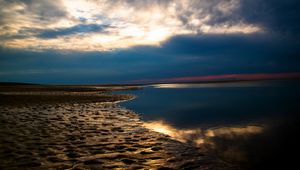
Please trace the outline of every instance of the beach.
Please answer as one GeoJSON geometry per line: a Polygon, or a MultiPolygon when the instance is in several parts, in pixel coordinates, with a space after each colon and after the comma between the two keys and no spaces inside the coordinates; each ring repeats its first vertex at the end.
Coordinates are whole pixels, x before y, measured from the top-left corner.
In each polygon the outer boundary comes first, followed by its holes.
{"type": "Polygon", "coordinates": [[[132,100],[135,96],[129,95],[114,94],[109,92],[121,90],[136,89],[140,87],[122,86],[54,86],[31,85],[2,85],[0,89],[0,165],[0,169],[162,169],[240,169],[231,164],[225,162],[212,155],[207,154],[199,148],[176,140],[167,135],[153,131],[145,126],[143,121],[139,114],[120,106],[119,102],[128,100],[132,100]]]}

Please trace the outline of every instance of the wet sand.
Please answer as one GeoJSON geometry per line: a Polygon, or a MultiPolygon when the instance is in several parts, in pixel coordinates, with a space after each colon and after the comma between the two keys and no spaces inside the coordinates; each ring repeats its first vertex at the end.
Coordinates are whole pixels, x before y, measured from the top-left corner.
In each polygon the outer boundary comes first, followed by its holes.
{"type": "Polygon", "coordinates": [[[6,85],[5,88],[0,88],[1,93],[0,106],[0,169],[162,169],[240,169],[232,165],[222,161],[211,155],[206,155],[204,151],[191,145],[174,140],[169,136],[147,129],[138,114],[119,106],[117,103],[123,100],[130,100],[134,96],[126,95],[117,95],[103,92],[118,90],[125,90],[129,87],[108,87],[98,88],[90,87],[83,89],[79,87],[72,87],[72,89],[66,87],[47,91],[47,88],[42,87],[43,90],[24,90],[24,86],[9,88],[6,85]]]}

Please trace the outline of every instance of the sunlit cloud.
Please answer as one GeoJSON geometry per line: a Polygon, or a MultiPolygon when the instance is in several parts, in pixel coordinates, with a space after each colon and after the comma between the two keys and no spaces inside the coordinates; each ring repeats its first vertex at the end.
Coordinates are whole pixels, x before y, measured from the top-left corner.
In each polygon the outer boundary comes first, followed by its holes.
{"type": "Polygon", "coordinates": [[[239,8],[240,0],[221,1],[201,0],[170,0],[162,1],[156,0],[152,1],[146,0],[141,1],[115,0],[108,1],[104,0],[95,1],[91,0],[63,0],[49,1],[43,0],[21,1],[14,1],[0,0],[1,11],[0,28],[0,45],[4,47],[37,50],[53,49],[64,50],[95,51],[106,51],[114,49],[125,48],[142,45],[149,45],[158,46],[170,38],[177,35],[194,34],[248,34],[264,31],[259,26],[244,22],[243,17],[231,17],[239,8]]]}

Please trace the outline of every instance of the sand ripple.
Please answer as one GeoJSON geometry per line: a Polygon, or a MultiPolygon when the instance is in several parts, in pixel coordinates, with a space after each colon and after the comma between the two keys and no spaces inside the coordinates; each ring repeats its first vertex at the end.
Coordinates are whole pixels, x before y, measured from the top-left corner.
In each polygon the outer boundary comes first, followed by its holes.
{"type": "Polygon", "coordinates": [[[142,122],[137,114],[120,107],[115,102],[107,102],[105,103],[81,103],[45,104],[21,106],[0,106],[0,169],[162,169],[233,169],[234,167],[210,156],[205,155],[193,147],[183,143],[173,140],[167,136],[150,130],[142,126],[142,122]]]}

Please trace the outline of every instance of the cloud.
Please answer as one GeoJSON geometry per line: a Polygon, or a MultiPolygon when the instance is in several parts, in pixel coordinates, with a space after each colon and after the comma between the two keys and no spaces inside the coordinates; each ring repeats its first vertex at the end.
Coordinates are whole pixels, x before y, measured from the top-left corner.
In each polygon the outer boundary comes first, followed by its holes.
{"type": "Polygon", "coordinates": [[[241,0],[240,8],[236,11],[236,15],[242,16],[247,23],[256,25],[262,27],[267,31],[276,33],[283,34],[283,36],[293,36],[291,37],[299,36],[300,22],[299,24],[300,17],[299,13],[300,9],[300,1],[296,0],[284,0],[286,1],[278,0],[241,0]]]}
{"type": "Polygon", "coordinates": [[[135,80],[148,79],[153,80],[176,77],[194,77],[212,75],[237,74],[244,74],[292,72],[300,72],[299,66],[300,62],[299,57],[299,43],[283,38],[257,34],[232,34],[222,35],[215,34],[211,35],[203,35],[193,36],[189,35],[173,37],[159,46],[137,46],[120,50],[106,51],[99,52],[73,51],[63,52],[55,50],[46,50],[39,52],[20,49],[14,49],[0,48],[0,71],[6,75],[0,75],[0,81],[18,81],[44,83],[112,83],[129,83],[135,80]],[[33,71],[38,71],[41,70],[43,74],[29,74],[33,71]],[[53,72],[58,70],[62,72],[53,72]]]}
{"type": "Polygon", "coordinates": [[[31,28],[47,28],[52,26],[50,25],[55,25],[57,22],[66,18],[68,14],[61,5],[61,3],[59,0],[55,1],[39,0],[23,0],[25,1],[18,0],[14,0],[10,1],[6,0],[0,0],[1,9],[0,10],[0,16],[1,30],[0,34],[20,34],[19,32],[26,28],[26,29],[31,28]]]}
{"type": "Polygon", "coordinates": [[[132,0],[114,0],[110,1],[102,0],[98,1],[84,0],[73,1],[69,0],[45,1],[31,0],[24,1],[16,0],[12,1],[0,0],[0,5],[8,7],[1,9],[0,15],[1,17],[0,37],[1,41],[0,45],[4,47],[37,50],[55,49],[62,50],[93,51],[108,51],[112,49],[119,49],[142,45],[149,45],[158,46],[165,41],[174,36],[179,35],[214,34],[249,34],[264,31],[261,27],[252,23],[247,23],[243,17],[235,14],[239,9],[242,1],[238,0],[219,1],[217,0],[168,0],[164,1],[158,0],[151,1],[147,0],[140,1],[132,0]]]}
{"type": "Polygon", "coordinates": [[[38,0],[0,0],[0,80],[4,80],[67,83],[80,83],[84,81],[94,83],[102,83],[123,82],[142,79],[160,79],[171,77],[187,77],[244,73],[262,73],[299,72],[299,18],[298,1],[294,0],[281,1],[277,0],[230,0],[226,1],[212,0],[114,0],[107,1],[103,0],[96,1],[90,0],[58,0],[54,1],[38,0]],[[82,75],[85,69],[93,71],[88,75],[82,75]],[[67,77],[76,77],[71,80],[67,77]]]}
{"type": "Polygon", "coordinates": [[[81,34],[93,32],[101,32],[105,30],[105,28],[109,27],[108,25],[104,25],[90,24],[87,25],[83,24],[79,24],[74,26],[73,27],[56,29],[44,30],[40,31],[42,32],[38,34],[38,37],[45,39],[50,38],[56,38],[60,36],[67,36],[69,35],[81,33],[81,34]]]}

